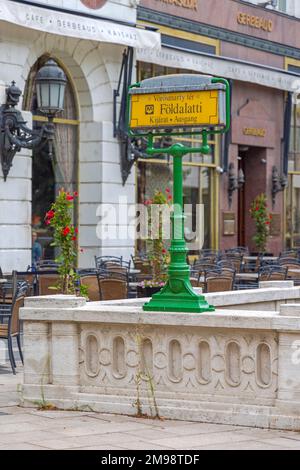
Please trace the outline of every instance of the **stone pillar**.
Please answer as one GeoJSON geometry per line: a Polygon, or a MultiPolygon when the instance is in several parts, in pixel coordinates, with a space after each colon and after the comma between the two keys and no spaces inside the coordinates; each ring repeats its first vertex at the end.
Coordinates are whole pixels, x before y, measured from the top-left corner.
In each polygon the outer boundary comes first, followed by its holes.
{"type": "Polygon", "coordinates": [[[80,228],[79,243],[83,251],[79,256],[79,266],[83,268],[95,266],[94,256],[109,255],[119,255],[128,260],[134,251],[135,239],[129,235],[134,231],[135,222],[132,217],[132,207],[135,203],[135,168],[133,167],[125,186],[122,185],[120,165],[120,146],[118,142],[113,136],[113,126],[112,122],[101,121],[103,122],[85,122],[81,124],[80,129],[81,140],[80,149],[80,184],[79,189],[80,205],[79,212],[80,228]],[[131,221],[128,217],[129,207],[131,207],[131,221]],[[131,228],[130,233],[129,224],[131,228]]]}
{"type": "Polygon", "coordinates": [[[79,333],[78,322],[69,319],[64,321],[64,315],[69,316],[70,312],[86,305],[86,300],[75,296],[55,295],[54,296],[30,297],[25,299],[25,305],[20,311],[20,318],[23,322],[24,328],[24,372],[23,403],[31,405],[38,397],[44,401],[49,401],[53,404],[57,398],[69,398],[72,393],[78,391],[79,375],[79,333]],[[66,385],[62,393],[61,387],[62,384],[66,385]]]}
{"type": "MultiPolygon", "coordinates": [[[[12,168],[5,183],[2,174],[2,169],[0,169],[0,265],[4,273],[8,273],[14,270],[24,271],[31,263],[31,248],[32,244],[31,235],[31,198],[32,200],[31,187],[32,163],[30,150],[23,149],[15,155],[12,168]]],[[[0,105],[6,101],[5,85],[0,81],[0,105]]],[[[32,113],[22,111],[23,116],[29,126],[31,125],[32,113]]]]}
{"type": "Polygon", "coordinates": [[[24,357],[27,359],[24,364],[24,384],[27,385],[33,384],[42,386],[51,383],[50,363],[51,364],[49,341],[49,323],[45,322],[24,322],[23,334],[24,336],[24,357]]]}
{"type": "Polygon", "coordinates": [[[69,386],[76,386],[79,382],[79,344],[78,325],[74,323],[68,323],[56,322],[52,324],[52,333],[51,337],[52,349],[52,385],[59,385],[63,384],[69,386]]]}
{"type": "MultiPolygon", "coordinates": [[[[279,332],[279,347],[278,356],[279,360],[278,369],[278,406],[288,412],[299,412],[300,406],[300,330],[299,327],[293,331],[288,330],[279,332]]],[[[280,315],[290,317],[289,322],[293,316],[295,323],[298,326],[300,317],[300,304],[286,304],[280,306],[280,315]]]]}

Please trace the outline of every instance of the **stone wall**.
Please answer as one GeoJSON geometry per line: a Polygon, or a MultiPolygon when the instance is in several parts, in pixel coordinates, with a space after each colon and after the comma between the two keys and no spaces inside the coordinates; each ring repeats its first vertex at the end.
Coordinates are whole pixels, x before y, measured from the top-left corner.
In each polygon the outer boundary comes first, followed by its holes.
{"type": "MultiPolygon", "coordinates": [[[[89,409],[98,412],[157,415],[168,418],[282,429],[300,429],[300,362],[299,358],[300,324],[299,288],[283,289],[270,288],[257,291],[255,302],[246,302],[251,293],[246,292],[230,310],[219,308],[213,313],[196,314],[182,313],[143,313],[140,302],[128,301],[115,303],[104,302],[86,303],[84,299],[59,296],[27,299],[21,314],[24,324],[25,367],[24,375],[23,406],[35,406],[35,402],[43,400],[63,409],[89,409]],[[272,293],[281,304],[280,311],[251,309],[253,305],[269,301],[272,293]],[[239,306],[248,304],[248,310],[241,310],[239,306]]],[[[222,294],[214,294],[216,303],[228,303],[222,294]]],[[[235,304],[235,293],[231,293],[231,304],[235,304]]]]}

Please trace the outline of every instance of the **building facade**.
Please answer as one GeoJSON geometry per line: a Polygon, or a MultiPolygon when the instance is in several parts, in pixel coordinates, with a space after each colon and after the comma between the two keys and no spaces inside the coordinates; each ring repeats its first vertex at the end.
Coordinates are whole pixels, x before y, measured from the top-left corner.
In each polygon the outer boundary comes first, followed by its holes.
{"type": "MultiPolygon", "coordinates": [[[[62,187],[70,191],[78,190],[79,198],[74,217],[80,228],[79,244],[83,250],[79,255],[78,266],[94,266],[94,255],[117,253],[128,258],[134,249],[134,241],[127,238],[101,239],[97,230],[102,214],[98,211],[99,206],[118,202],[120,196],[131,203],[135,202],[135,186],[134,171],[123,186],[120,168],[120,145],[113,132],[113,90],[117,89],[124,49],[141,47],[160,48],[160,34],[136,27],[136,2],[129,0],[45,0],[20,1],[0,0],[0,89],[1,105],[6,101],[5,90],[13,80],[24,93],[20,105],[24,118],[37,129],[46,119],[37,112],[35,92],[35,75],[49,58],[54,59],[64,70],[68,79],[64,113],[56,119],[56,134],[54,158],[49,160],[47,149],[39,147],[33,151],[23,150],[17,153],[6,182],[0,177],[0,266],[5,273],[13,269],[24,270],[31,264],[32,228],[38,232],[38,236],[48,257],[52,255],[49,245],[51,238],[44,223],[44,215],[53,201],[56,193],[62,187]]],[[[112,220],[111,224],[116,231],[122,226],[122,220],[112,220]]]]}
{"type": "MultiPolygon", "coordinates": [[[[137,50],[138,68],[141,78],[152,75],[183,72],[208,74],[230,79],[232,91],[232,130],[224,140],[218,138],[211,142],[212,151],[210,156],[194,155],[186,158],[185,202],[204,204],[204,247],[225,249],[236,246],[248,246],[252,252],[257,250],[253,242],[254,225],[249,212],[251,203],[258,194],[266,193],[269,209],[273,216],[268,251],[278,255],[284,248],[300,246],[299,205],[299,121],[300,35],[299,20],[278,12],[236,0],[193,0],[186,1],[164,0],[142,0],[138,9],[138,18],[141,23],[157,27],[162,36],[162,51],[146,51],[141,48],[137,50]]],[[[170,170],[166,162],[138,163],[138,185],[140,193],[147,192],[155,174],[162,176],[170,170]],[[158,169],[158,164],[164,171],[158,169]]]]}
{"type": "MultiPolygon", "coordinates": [[[[124,176],[124,149],[116,135],[115,127],[119,104],[115,108],[114,93],[118,88],[124,52],[134,49],[132,81],[168,73],[199,73],[223,77],[230,80],[232,91],[232,130],[225,138],[210,138],[211,151],[209,155],[187,155],[184,160],[184,195],[187,215],[191,215],[187,235],[191,251],[206,247],[223,249],[246,244],[253,252],[253,225],[249,213],[250,204],[256,195],[265,192],[273,215],[269,251],[277,254],[286,247],[300,246],[300,116],[298,95],[300,74],[300,37],[299,20],[284,14],[237,0],[106,0],[0,0],[0,103],[5,103],[5,90],[13,80],[24,91],[20,105],[24,118],[38,130],[46,119],[37,110],[35,92],[35,78],[38,71],[50,57],[64,69],[68,79],[64,112],[56,120],[56,135],[53,160],[49,159],[47,149],[42,147],[17,153],[5,183],[0,172],[0,266],[6,273],[13,269],[24,270],[31,262],[32,230],[37,232],[47,257],[54,256],[49,245],[52,237],[42,219],[60,187],[80,193],[73,217],[80,229],[78,266],[93,267],[95,255],[119,254],[128,259],[136,248],[144,248],[140,242],[135,243],[128,230],[127,204],[144,203],[156,190],[169,186],[172,179],[172,166],[170,160],[162,156],[146,159],[141,154],[133,167],[130,160],[124,176]],[[102,211],[111,204],[118,204],[117,219],[102,211]],[[104,217],[112,235],[103,237],[100,231],[104,217]]],[[[201,143],[194,137],[184,141],[188,145],[201,143]]],[[[136,224],[131,216],[132,229],[136,224]]]]}

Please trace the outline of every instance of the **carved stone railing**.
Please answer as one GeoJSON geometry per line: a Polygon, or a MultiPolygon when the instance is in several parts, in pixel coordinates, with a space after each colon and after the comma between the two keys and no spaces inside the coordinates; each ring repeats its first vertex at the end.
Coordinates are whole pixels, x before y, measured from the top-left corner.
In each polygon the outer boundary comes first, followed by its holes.
{"type": "MultiPolygon", "coordinates": [[[[59,296],[27,299],[21,314],[24,324],[25,367],[24,372],[23,405],[33,406],[40,401],[50,403],[61,409],[86,409],[102,412],[158,415],[170,418],[286,429],[300,429],[300,321],[299,288],[273,289],[254,291],[254,305],[266,303],[264,310],[245,310],[247,302],[251,309],[250,292],[232,294],[231,305],[236,301],[239,305],[231,309],[218,309],[213,313],[195,314],[181,313],[147,313],[142,311],[139,300],[135,301],[86,303],[82,298],[59,296]],[[274,311],[273,302],[281,302],[280,312],[274,311]]],[[[210,301],[227,303],[224,294],[211,294],[210,301]]]]}

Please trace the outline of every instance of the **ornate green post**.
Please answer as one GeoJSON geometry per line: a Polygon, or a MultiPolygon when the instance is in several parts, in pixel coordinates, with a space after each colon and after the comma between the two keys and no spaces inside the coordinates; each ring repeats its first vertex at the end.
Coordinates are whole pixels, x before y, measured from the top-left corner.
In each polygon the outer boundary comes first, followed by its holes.
{"type": "MultiPolygon", "coordinates": [[[[153,295],[150,301],[143,306],[144,311],[195,312],[209,312],[214,311],[214,307],[209,305],[203,295],[197,295],[193,290],[190,280],[190,268],[187,262],[187,248],[184,236],[183,189],[183,165],[182,160],[185,154],[196,153],[208,154],[210,150],[208,143],[208,132],[214,134],[228,132],[230,125],[230,100],[229,83],[223,79],[191,75],[156,77],[131,86],[128,107],[128,124],[130,136],[146,136],[148,140],[147,155],[152,155],[165,153],[173,156],[173,188],[174,210],[172,216],[172,237],[170,251],[171,260],[168,271],[168,281],[161,291],[153,295]],[[179,143],[174,144],[168,148],[154,148],[153,143],[154,135],[197,135],[202,134],[202,146],[198,148],[187,147],[179,143]],[[172,113],[180,120],[179,111],[183,113],[186,119],[192,115],[194,120],[202,119],[209,123],[213,120],[218,121],[214,126],[207,123],[206,126],[200,124],[201,130],[195,131],[186,129],[182,131],[178,130],[173,123],[175,119],[172,113]],[[169,116],[163,118],[168,120],[167,124],[157,119],[158,124],[151,127],[149,123],[167,109],[169,116]],[[168,127],[175,127],[175,131],[167,132],[159,129],[164,125],[168,127]],[[206,114],[204,94],[205,94],[210,111],[206,114]],[[212,90],[220,92],[218,96],[212,94],[212,90]],[[164,101],[165,93],[168,94],[169,100],[164,101]],[[193,90],[195,94],[195,101],[191,98],[193,90]],[[197,95],[200,90],[203,94],[197,95]],[[178,104],[185,101],[184,105],[178,104]],[[199,97],[203,96],[203,101],[199,97]],[[169,104],[173,99],[173,104],[169,104]]],[[[196,125],[182,126],[183,127],[198,127],[196,125]]]]}
{"type": "Polygon", "coordinates": [[[210,306],[206,301],[204,296],[199,296],[194,292],[190,282],[190,268],[187,262],[187,248],[184,236],[183,190],[183,184],[182,157],[191,150],[180,144],[175,144],[168,150],[173,159],[173,166],[174,170],[173,175],[174,211],[172,215],[172,238],[170,250],[170,254],[171,260],[168,271],[168,280],[164,288],[158,293],[153,295],[152,299],[142,307],[146,311],[163,311],[186,312],[201,312],[214,311],[214,307],[210,306]]]}

